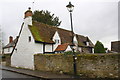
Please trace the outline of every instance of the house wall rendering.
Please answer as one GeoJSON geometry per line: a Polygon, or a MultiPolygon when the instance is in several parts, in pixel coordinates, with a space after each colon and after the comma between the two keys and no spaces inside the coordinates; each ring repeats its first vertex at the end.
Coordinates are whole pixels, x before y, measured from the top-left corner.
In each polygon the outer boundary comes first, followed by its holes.
{"type": "Polygon", "coordinates": [[[20,37],[19,35],[19,39],[16,46],[11,58],[11,66],[20,67],[32,69],[34,69],[34,59],[33,55],[36,53],[43,53],[43,49],[42,51],[43,47],[43,44],[35,43],[35,42],[31,33],[28,28],[28,25],[33,25],[31,24],[32,22],[32,18],[30,17],[29,17],[25,18],[25,19],[22,31],[20,37]],[[29,41],[29,37],[31,37],[31,41],[29,41]]]}
{"type": "Polygon", "coordinates": [[[13,47],[8,47],[10,48],[5,48],[4,50],[4,54],[11,54],[11,53],[13,49],[13,47]]]}

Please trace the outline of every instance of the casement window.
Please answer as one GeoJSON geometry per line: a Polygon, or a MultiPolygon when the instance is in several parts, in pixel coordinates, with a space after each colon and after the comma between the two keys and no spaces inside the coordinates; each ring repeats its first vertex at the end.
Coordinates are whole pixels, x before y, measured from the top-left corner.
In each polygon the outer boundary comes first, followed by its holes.
{"type": "Polygon", "coordinates": [[[86,42],[86,45],[89,46],[89,42],[86,42]]]}
{"type": "Polygon", "coordinates": [[[58,38],[57,40],[56,38],[55,43],[58,44],[59,42],[58,38]]]}
{"type": "Polygon", "coordinates": [[[10,48],[8,48],[8,52],[10,52],[10,48]]]}
{"type": "Polygon", "coordinates": [[[15,48],[16,54],[17,52],[17,48],[15,48]]]}
{"type": "Polygon", "coordinates": [[[88,42],[84,42],[85,45],[88,46],[91,44],[87,41],[88,42]]]}
{"type": "Polygon", "coordinates": [[[29,42],[31,42],[31,36],[29,36],[29,42]]]}
{"type": "Polygon", "coordinates": [[[77,42],[77,41],[73,41],[75,45],[77,42]]]}

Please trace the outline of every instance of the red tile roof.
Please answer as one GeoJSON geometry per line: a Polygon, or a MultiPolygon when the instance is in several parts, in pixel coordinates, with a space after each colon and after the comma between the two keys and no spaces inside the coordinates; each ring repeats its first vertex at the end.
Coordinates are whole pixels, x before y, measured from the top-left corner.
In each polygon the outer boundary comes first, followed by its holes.
{"type": "Polygon", "coordinates": [[[5,49],[5,48],[14,47],[16,42],[17,42],[17,39],[19,38],[14,39],[10,44],[9,42],[6,46],[2,47],[5,49]]]}
{"type": "Polygon", "coordinates": [[[69,44],[70,43],[63,43],[65,44],[58,45],[58,47],[54,50],[57,51],[65,51],[67,48],[69,44]]]}

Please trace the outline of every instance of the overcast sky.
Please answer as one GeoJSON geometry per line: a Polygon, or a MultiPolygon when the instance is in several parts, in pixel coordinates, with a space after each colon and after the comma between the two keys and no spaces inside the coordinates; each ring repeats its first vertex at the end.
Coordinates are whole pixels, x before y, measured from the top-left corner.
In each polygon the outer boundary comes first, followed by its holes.
{"type": "Polygon", "coordinates": [[[21,25],[23,21],[24,16],[24,12],[29,8],[27,7],[31,7],[33,11],[36,10],[47,10],[59,17],[59,18],[62,22],[60,26],[58,27],[70,30],[70,18],[69,13],[66,8],[66,5],[71,1],[74,6],[73,17],[73,22],[74,32],[81,35],[88,36],[92,41],[95,44],[97,40],[101,41],[104,45],[106,47],[110,49],[111,47],[111,41],[115,41],[118,40],[118,1],[120,0],[0,0],[0,24],[2,28],[3,36],[4,43],[7,44],[8,42],[8,38],[9,36],[13,36],[14,38],[18,35],[20,28],[21,25]],[[35,1],[33,6],[32,2],[35,1]]]}

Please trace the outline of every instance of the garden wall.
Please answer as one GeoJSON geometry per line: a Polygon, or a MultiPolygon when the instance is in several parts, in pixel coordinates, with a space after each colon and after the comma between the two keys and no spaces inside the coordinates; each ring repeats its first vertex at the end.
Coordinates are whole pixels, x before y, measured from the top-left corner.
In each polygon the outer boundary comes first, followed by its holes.
{"type": "Polygon", "coordinates": [[[6,62],[6,66],[11,66],[11,58],[10,54],[6,54],[5,60],[6,62]]]}
{"type": "MultiPolygon", "coordinates": [[[[81,76],[86,76],[92,78],[96,78],[100,77],[103,78],[107,77],[112,78],[117,78],[119,76],[118,71],[119,68],[118,67],[119,61],[118,56],[119,58],[120,54],[81,54],[77,55],[77,74],[81,76]]],[[[73,60],[72,55],[56,54],[38,54],[34,55],[34,62],[35,68],[36,70],[45,71],[50,71],[58,73],[61,72],[71,74],[73,74],[73,60]]]]}

